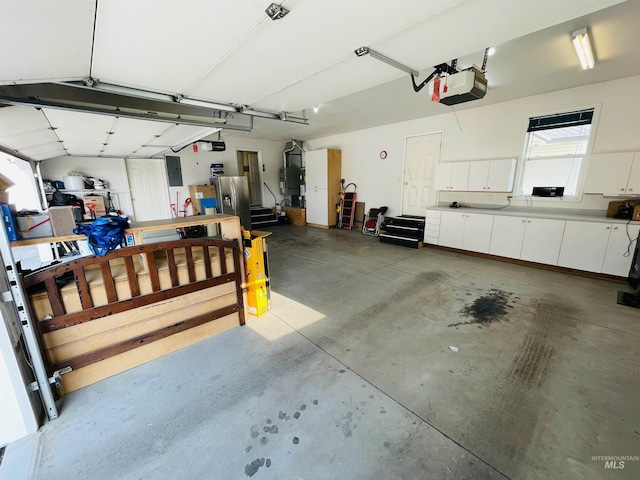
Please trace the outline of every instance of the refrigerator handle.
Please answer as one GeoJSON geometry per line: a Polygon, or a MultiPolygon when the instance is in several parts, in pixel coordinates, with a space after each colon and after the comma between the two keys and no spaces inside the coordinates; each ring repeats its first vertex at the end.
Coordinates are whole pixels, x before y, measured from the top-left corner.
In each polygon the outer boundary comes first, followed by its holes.
{"type": "Polygon", "coordinates": [[[232,181],[230,184],[231,190],[231,195],[233,213],[237,215],[236,206],[236,192],[235,183],[232,181]]]}

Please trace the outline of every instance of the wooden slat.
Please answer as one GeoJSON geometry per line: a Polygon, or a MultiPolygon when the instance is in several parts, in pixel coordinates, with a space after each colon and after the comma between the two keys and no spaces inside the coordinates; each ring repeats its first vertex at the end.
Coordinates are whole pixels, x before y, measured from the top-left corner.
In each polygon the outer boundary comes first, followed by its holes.
{"type": "Polygon", "coordinates": [[[126,266],[128,280],[131,296],[134,297],[140,296],[140,290],[138,282],[138,278],[135,269],[134,261],[132,256],[124,257],[125,266],[126,266]]]}
{"type": "Polygon", "coordinates": [[[244,300],[245,284],[245,280],[243,277],[243,271],[241,262],[244,257],[242,255],[239,247],[235,246],[233,249],[233,255],[235,274],[237,301],[239,308],[240,325],[242,326],[245,325],[244,300]]]}
{"type": "Polygon", "coordinates": [[[186,259],[186,263],[188,274],[188,279],[189,283],[196,281],[194,261],[193,258],[193,252],[191,247],[186,247],[185,250],[186,259]]]}
{"type": "MultiPolygon", "coordinates": [[[[209,248],[206,244],[202,247],[205,273],[205,278],[211,278],[212,276],[211,262],[209,248]]],[[[226,272],[222,271],[222,274],[226,274],[226,272]]]]}
{"type": "Polygon", "coordinates": [[[118,249],[111,252],[102,257],[86,257],[63,264],[58,265],[27,275],[23,279],[23,283],[26,288],[43,282],[48,278],[58,277],[65,273],[70,272],[79,265],[85,267],[96,264],[97,265],[103,262],[150,252],[163,251],[167,249],[184,248],[190,246],[198,246],[207,245],[219,247],[227,247],[232,248],[238,245],[237,241],[233,240],[205,239],[185,239],[168,242],[162,242],[118,249]]]}
{"type": "Polygon", "coordinates": [[[221,247],[218,247],[219,254],[219,258],[220,266],[222,274],[226,274],[227,273],[226,254],[226,250],[223,246],[219,246],[221,247]]]}
{"type": "Polygon", "coordinates": [[[118,301],[117,295],[110,265],[109,261],[106,261],[102,263],[101,262],[100,267],[102,275],[103,286],[106,294],[108,303],[114,303],[118,301]]]}
{"type": "Polygon", "coordinates": [[[65,314],[65,312],[60,295],[58,287],[56,283],[55,278],[51,277],[44,281],[47,292],[51,306],[54,318],[65,314]]]}
{"type": "Polygon", "coordinates": [[[177,269],[174,252],[173,249],[167,249],[167,255],[168,265],[171,282],[172,287],[177,287],[179,284],[177,269]]]}
{"type": "Polygon", "coordinates": [[[151,284],[152,291],[156,292],[160,291],[160,287],[159,276],[154,256],[154,252],[147,252],[146,255],[147,263],[147,267],[151,284]]]}
{"type": "Polygon", "coordinates": [[[65,315],[55,316],[49,320],[41,321],[41,327],[43,332],[48,332],[75,325],[88,322],[110,315],[183,295],[202,289],[220,285],[231,282],[237,282],[237,275],[233,273],[188,284],[161,291],[148,294],[106,305],[99,306],[88,310],[70,313],[65,315]]]}
{"type": "Polygon", "coordinates": [[[81,304],[83,310],[89,309],[93,307],[93,305],[88,285],[86,280],[85,273],[84,269],[79,266],[73,270],[76,283],[81,304]]]}
{"type": "Polygon", "coordinates": [[[69,359],[54,363],[51,367],[53,371],[69,367],[75,370],[86,366],[126,352],[143,345],[145,345],[177,333],[190,329],[236,312],[238,312],[239,306],[234,304],[216,310],[208,313],[191,318],[146,334],[142,335],[69,359]]]}

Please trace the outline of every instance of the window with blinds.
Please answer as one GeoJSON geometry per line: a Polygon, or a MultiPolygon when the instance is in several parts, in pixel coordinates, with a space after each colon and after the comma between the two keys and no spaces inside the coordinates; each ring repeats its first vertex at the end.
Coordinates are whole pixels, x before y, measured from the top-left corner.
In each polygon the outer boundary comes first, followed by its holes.
{"type": "Polygon", "coordinates": [[[578,182],[583,161],[583,157],[587,152],[591,131],[594,109],[588,109],[552,115],[530,118],[524,156],[524,168],[519,195],[531,195],[533,187],[565,187],[564,196],[575,196],[578,191],[578,182]]]}

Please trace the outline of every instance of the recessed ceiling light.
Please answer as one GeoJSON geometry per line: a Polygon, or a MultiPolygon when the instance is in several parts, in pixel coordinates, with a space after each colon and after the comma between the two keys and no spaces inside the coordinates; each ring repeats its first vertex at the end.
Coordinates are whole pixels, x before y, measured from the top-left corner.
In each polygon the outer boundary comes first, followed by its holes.
{"type": "Polygon", "coordinates": [[[316,113],[318,113],[319,109],[319,107],[318,106],[314,106],[313,108],[313,112],[316,113]]]}

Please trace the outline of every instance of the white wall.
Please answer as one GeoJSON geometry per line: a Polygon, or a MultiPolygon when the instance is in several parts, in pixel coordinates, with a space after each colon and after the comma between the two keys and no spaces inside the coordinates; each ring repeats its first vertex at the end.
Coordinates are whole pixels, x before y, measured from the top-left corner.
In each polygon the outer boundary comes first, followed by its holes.
{"type": "Polygon", "coordinates": [[[42,161],[40,167],[43,178],[53,180],[58,180],[62,181],[64,176],[66,176],[72,171],[78,171],[83,173],[88,177],[94,177],[99,178],[107,182],[108,190],[112,192],[112,197],[116,208],[121,209],[125,215],[133,215],[133,210],[125,166],[124,159],[120,158],[71,157],[59,157],[42,161]]]}
{"type": "MultiPolygon", "coordinates": [[[[238,136],[225,135],[222,139],[226,145],[226,150],[222,152],[203,152],[193,153],[191,145],[177,153],[168,153],[168,155],[180,156],[182,171],[183,187],[170,187],[170,197],[173,204],[176,200],[176,193],[178,193],[178,209],[182,209],[183,202],[189,197],[188,185],[209,184],[210,172],[210,163],[224,163],[224,175],[238,175],[237,157],[236,152],[240,150],[256,151],[260,152],[263,166],[263,182],[266,182],[276,196],[278,203],[283,198],[279,191],[279,169],[283,164],[283,153],[286,142],[259,140],[238,136]]],[[[276,206],[273,197],[263,185],[263,205],[267,207],[276,206]]],[[[217,140],[217,134],[209,138],[217,140]]]]}
{"type": "MultiPolygon", "coordinates": [[[[599,153],[640,150],[640,75],[614,81],[549,93],[507,102],[456,112],[460,126],[450,108],[443,106],[445,114],[311,140],[305,143],[307,150],[333,148],[342,149],[342,178],[358,185],[358,200],[366,202],[366,209],[386,205],[390,207],[389,215],[400,215],[405,140],[407,136],[444,131],[441,161],[458,161],[509,158],[517,158],[519,176],[528,120],[530,116],[596,105],[599,109],[599,119],[596,126],[593,153],[599,153]],[[389,153],[387,159],[381,160],[378,153],[383,149],[389,153]]],[[[587,195],[579,203],[559,200],[534,200],[535,207],[590,209],[605,210],[609,200],[597,195],[587,195]]],[[[442,192],[439,201],[448,202],[453,201],[501,205],[506,204],[506,194],[492,194],[457,192],[442,192]]],[[[526,205],[524,200],[514,199],[513,205],[526,205]]],[[[416,99],[428,100],[417,95],[416,99]]]]}

